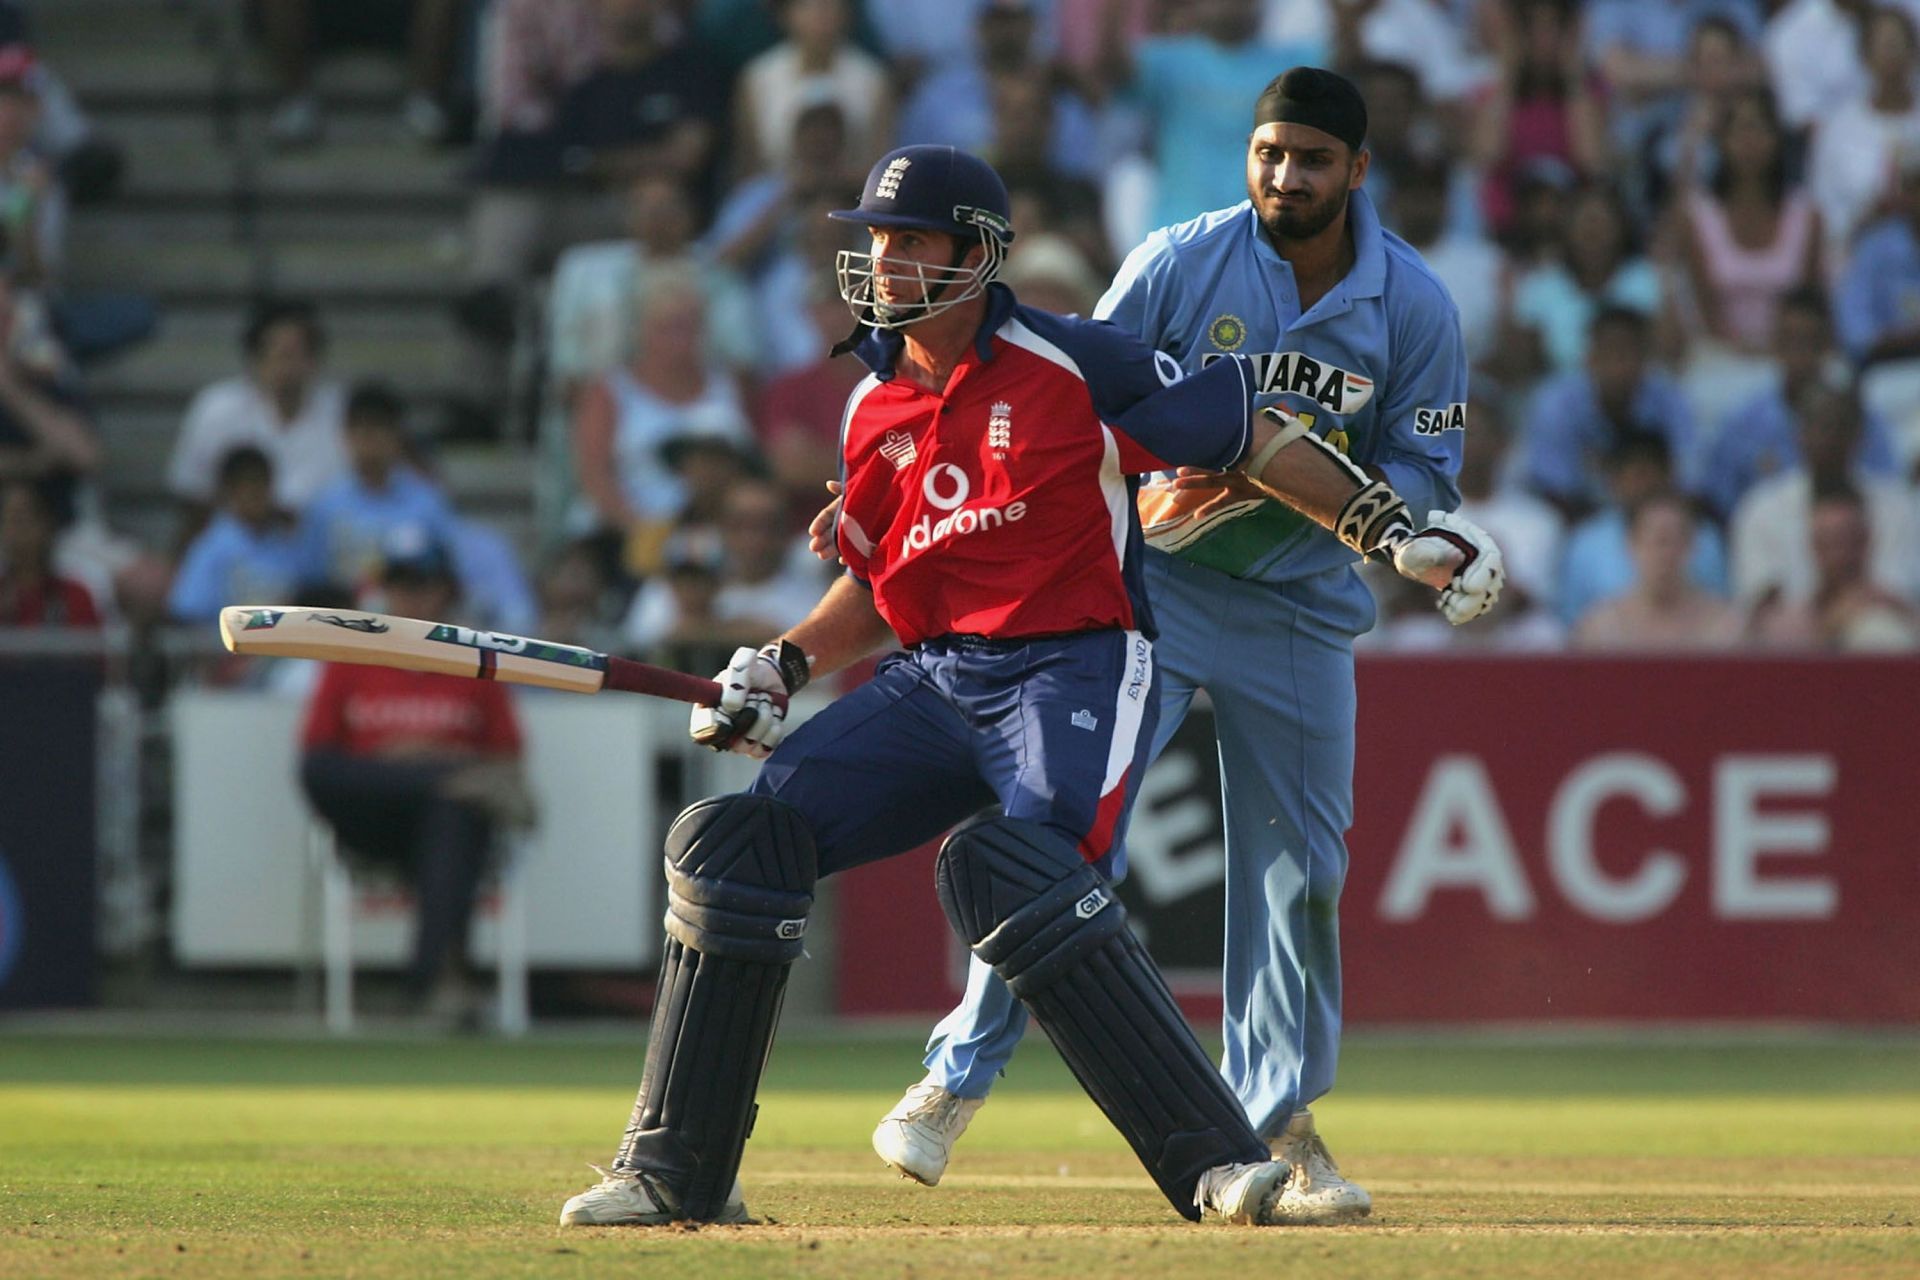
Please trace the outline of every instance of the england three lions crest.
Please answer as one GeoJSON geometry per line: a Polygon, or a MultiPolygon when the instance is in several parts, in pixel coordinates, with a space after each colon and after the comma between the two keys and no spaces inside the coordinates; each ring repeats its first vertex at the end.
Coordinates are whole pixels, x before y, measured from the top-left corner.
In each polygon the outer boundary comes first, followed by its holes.
{"type": "Polygon", "coordinates": [[[989,449],[994,459],[1004,461],[1011,446],[1011,403],[999,400],[991,406],[987,433],[989,449]]]}

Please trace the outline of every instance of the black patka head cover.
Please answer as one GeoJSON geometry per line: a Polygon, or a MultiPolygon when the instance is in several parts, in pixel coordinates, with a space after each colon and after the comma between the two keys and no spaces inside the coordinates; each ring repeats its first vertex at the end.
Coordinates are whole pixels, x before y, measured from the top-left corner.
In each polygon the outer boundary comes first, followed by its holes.
{"type": "Polygon", "coordinates": [[[1271,81],[1256,102],[1252,127],[1274,122],[1302,124],[1326,132],[1358,152],[1364,141],[1367,129],[1367,111],[1359,90],[1349,79],[1335,72],[1317,67],[1295,66],[1271,81]]]}

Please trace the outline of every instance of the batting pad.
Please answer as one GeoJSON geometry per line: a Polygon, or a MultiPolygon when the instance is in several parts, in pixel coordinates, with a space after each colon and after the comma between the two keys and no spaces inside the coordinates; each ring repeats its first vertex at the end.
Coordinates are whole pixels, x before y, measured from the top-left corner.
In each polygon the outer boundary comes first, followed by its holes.
{"type": "Polygon", "coordinates": [[[754,1100],[777,1021],[791,963],[800,956],[816,873],[815,848],[809,829],[796,810],[771,797],[740,794],[701,801],[680,814],[667,836],[665,861],[669,890],[666,940],[642,1084],[613,1168],[656,1172],[679,1195],[681,1217],[705,1221],[719,1217],[736,1176],[756,1109],[754,1100]]]}
{"type": "Polygon", "coordinates": [[[1194,1193],[1201,1174],[1215,1165],[1268,1160],[1268,1149],[1253,1133],[1242,1107],[1194,1038],[1151,958],[1126,925],[1125,911],[1111,889],[1066,840],[1030,823],[999,816],[960,829],[944,843],[937,865],[937,891],[948,919],[978,957],[993,967],[1048,1034],[1083,1087],[1123,1135],[1175,1209],[1188,1219],[1200,1219],[1194,1193]]]}

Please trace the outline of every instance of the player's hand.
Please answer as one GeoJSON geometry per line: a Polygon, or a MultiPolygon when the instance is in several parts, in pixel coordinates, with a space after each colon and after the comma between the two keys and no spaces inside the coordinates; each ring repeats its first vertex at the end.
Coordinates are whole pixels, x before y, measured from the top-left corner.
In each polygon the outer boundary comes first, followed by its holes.
{"type": "Polygon", "coordinates": [[[1271,496],[1242,472],[1235,470],[1223,472],[1204,468],[1180,467],[1174,471],[1171,477],[1163,482],[1163,487],[1176,490],[1224,491],[1236,497],[1265,499],[1271,496]]]}
{"type": "Polygon", "coordinates": [[[1497,600],[1504,583],[1504,567],[1500,551],[1486,531],[1466,519],[1445,511],[1431,510],[1428,523],[1393,549],[1393,565],[1403,576],[1423,582],[1441,592],[1438,607],[1451,624],[1458,625],[1487,612],[1497,600]]]}
{"type": "Polygon", "coordinates": [[[834,528],[841,505],[842,485],[837,481],[828,481],[826,486],[833,499],[812,520],[808,528],[809,540],[809,549],[817,558],[829,564],[839,563],[840,559],[834,535],[834,528]]]}
{"type": "Polygon", "coordinates": [[[787,710],[785,699],[805,687],[810,663],[799,646],[787,640],[775,640],[757,650],[742,646],[715,679],[723,688],[717,706],[695,706],[690,719],[690,735],[696,743],[717,751],[735,751],[762,759],[771,754],[784,736],[787,710]]]}

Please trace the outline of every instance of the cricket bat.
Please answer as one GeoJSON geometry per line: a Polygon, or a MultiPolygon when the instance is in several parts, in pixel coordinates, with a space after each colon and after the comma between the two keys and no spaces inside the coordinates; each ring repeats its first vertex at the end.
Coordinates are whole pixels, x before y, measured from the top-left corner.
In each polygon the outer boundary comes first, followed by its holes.
{"type": "Polygon", "coordinates": [[[360,611],[273,605],[235,605],[222,609],[219,626],[224,646],[236,654],[302,658],[380,666],[529,685],[582,693],[610,690],[640,693],[702,705],[715,705],[721,696],[721,686],[711,680],[580,647],[449,624],[360,611]]]}

